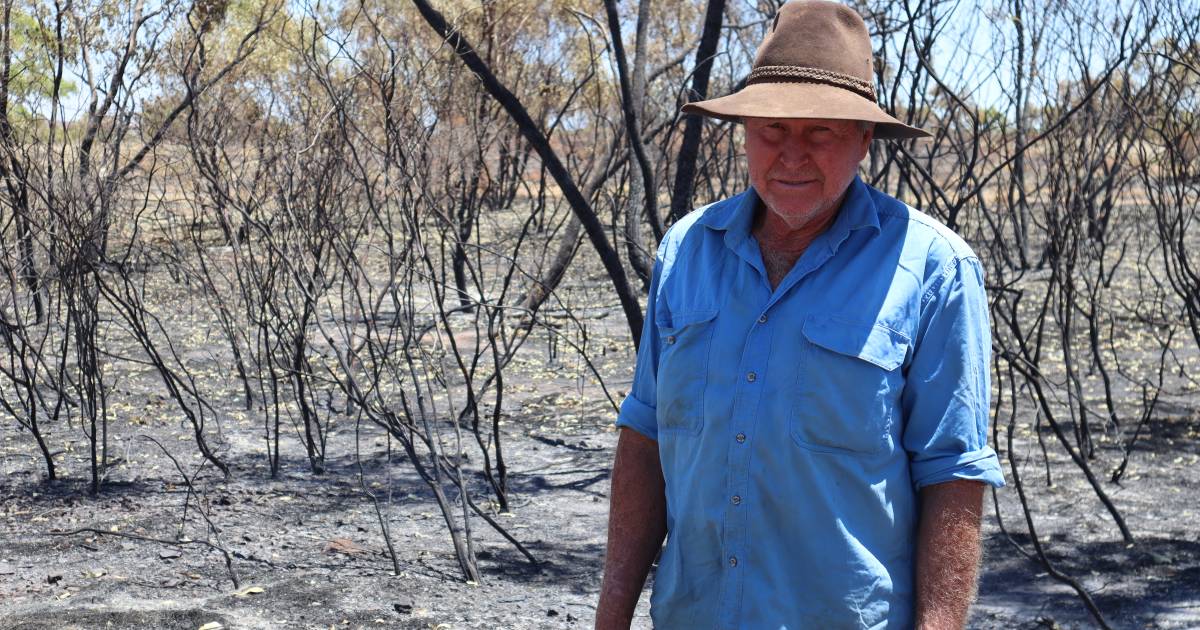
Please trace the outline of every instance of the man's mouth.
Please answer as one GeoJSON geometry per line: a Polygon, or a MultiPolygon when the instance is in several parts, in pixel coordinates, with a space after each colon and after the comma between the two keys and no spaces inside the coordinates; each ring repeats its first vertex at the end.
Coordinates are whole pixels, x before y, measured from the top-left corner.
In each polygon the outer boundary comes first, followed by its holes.
{"type": "Polygon", "coordinates": [[[818,181],[814,179],[803,179],[779,178],[775,178],[773,182],[786,187],[801,187],[810,184],[814,184],[818,181]]]}

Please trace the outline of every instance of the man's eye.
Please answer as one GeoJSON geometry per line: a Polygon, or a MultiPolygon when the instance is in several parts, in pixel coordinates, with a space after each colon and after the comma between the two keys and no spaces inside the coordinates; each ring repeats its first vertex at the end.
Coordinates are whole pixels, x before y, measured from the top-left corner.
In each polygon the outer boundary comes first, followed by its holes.
{"type": "Polygon", "coordinates": [[[761,139],[767,142],[773,143],[781,141],[784,136],[784,132],[781,128],[767,126],[761,129],[758,134],[761,139]]]}
{"type": "Polygon", "coordinates": [[[835,135],[832,129],[827,127],[818,127],[810,129],[808,136],[810,139],[816,142],[825,142],[831,140],[835,135]]]}

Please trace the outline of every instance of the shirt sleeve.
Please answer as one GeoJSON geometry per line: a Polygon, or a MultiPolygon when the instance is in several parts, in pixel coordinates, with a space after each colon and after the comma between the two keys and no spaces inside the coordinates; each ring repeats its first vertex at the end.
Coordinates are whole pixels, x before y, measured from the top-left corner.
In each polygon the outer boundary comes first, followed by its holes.
{"type": "Polygon", "coordinates": [[[991,335],[982,267],[976,257],[955,258],[946,267],[937,283],[929,289],[922,301],[922,327],[907,372],[902,404],[905,420],[902,442],[909,455],[912,481],[916,489],[956,479],[977,480],[1000,488],[1004,481],[997,454],[987,443],[989,414],[991,335]]]}
{"type": "Polygon", "coordinates": [[[640,345],[638,349],[635,373],[630,392],[622,402],[616,422],[616,426],[630,428],[655,441],[658,439],[656,402],[657,398],[657,373],[659,346],[658,328],[655,323],[657,304],[656,296],[663,266],[662,260],[656,257],[652,275],[640,345]]]}

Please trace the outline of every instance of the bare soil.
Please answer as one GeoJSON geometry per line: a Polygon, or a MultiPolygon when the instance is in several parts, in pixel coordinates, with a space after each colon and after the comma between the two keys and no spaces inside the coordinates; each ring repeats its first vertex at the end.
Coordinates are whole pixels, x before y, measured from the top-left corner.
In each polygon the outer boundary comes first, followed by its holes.
{"type": "MultiPolygon", "coordinates": [[[[175,422],[152,373],[128,374],[117,380],[107,482],[99,496],[88,495],[86,443],[78,431],[61,427],[55,438],[65,479],[49,484],[28,435],[0,424],[0,629],[197,628],[216,622],[227,628],[587,628],[592,624],[605,538],[609,470],[615,441],[612,407],[583,366],[568,357],[550,358],[548,345],[531,342],[522,363],[512,372],[504,433],[511,470],[512,510],[495,517],[539,558],[533,567],[481,519],[471,519],[483,575],[482,584],[463,583],[437,506],[400,451],[374,426],[334,425],[325,474],[313,475],[295,434],[285,440],[283,471],[273,480],[269,475],[258,418],[227,400],[217,442],[234,475],[227,482],[200,461],[188,427],[175,422]],[[359,476],[382,501],[401,572],[394,574],[375,510],[360,487],[359,476]],[[158,439],[190,475],[202,468],[191,489],[160,448],[142,436],[158,439]],[[228,568],[219,546],[231,555],[228,568]]],[[[1106,482],[1116,448],[1102,449],[1094,467],[1134,533],[1135,544],[1125,545],[1110,517],[1047,431],[1054,485],[1047,486],[1041,453],[1029,424],[1019,425],[1013,448],[1029,493],[1038,531],[1057,567],[1082,581],[1115,628],[1200,628],[1200,414],[1196,395],[1164,401],[1135,452],[1122,486],[1106,482]]],[[[1016,493],[1010,486],[986,502],[985,560],[971,628],[1083,628],[1095,626],[1076,594],[1018,551],[1032,547],[1016,493]]],[[[617,316],[597,319],[592,347],[615,398],[627,387],[633,358],[620,340],[623,324],[617,316]]],[[[649,628],[648,604],[644,595],[635,627],[649,628]]],[[[472,491],[479,503],[489,502],[486,485],[476,478],[472,491]]]]}

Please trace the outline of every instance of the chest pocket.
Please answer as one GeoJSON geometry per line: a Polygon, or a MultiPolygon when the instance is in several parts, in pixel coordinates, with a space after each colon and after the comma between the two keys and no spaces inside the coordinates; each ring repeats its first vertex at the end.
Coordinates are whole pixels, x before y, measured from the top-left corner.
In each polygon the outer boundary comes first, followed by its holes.
{"type": "Polygon", "coordinates": [[[802,364],[798,372],[796,405],[791,418],[791,434],[799,446],[817,452],[840,454],[872,454],[887,451],[892,447],[892,429],[900,417],[900,396],[905,382],[901,369],[910,343],[908,336],[877,323],[853,321],[837,317],[810,317],[803,324],[802,364]]]}
{"type": "Polygon", "coordinates": [[[660,432],[675,432],[698,433],[703,425],[704,399],[709,369],[709,350],[717,311],[706,309],[678,312],[656,321],[660,342],[657,378],[657,425],[660,432]]]}

